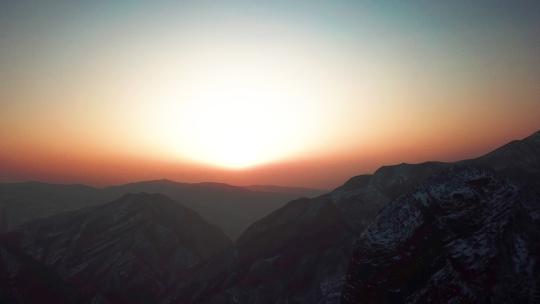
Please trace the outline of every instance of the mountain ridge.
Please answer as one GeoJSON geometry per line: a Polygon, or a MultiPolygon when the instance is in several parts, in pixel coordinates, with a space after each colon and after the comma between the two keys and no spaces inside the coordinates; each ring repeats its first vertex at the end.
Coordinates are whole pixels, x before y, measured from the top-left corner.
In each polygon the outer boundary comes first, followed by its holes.
{"type": "MultiPolygon", "coordinates": [[[[116,199],[127,193],[149,192],[165,194],[195,210],[208,221],[219,226],[231,237],[235,238],[251,223],[290,200],[304,195],[300,193],[266,192],[220,183],[211,182],[203,183],[184,183],[161,179],[97,188],[79,184],[58,184],[35,182],[0,183],[0,232],[12,230],[22,224],[31,220],[85,207],[97,205],[116,199]]],[[[309,196],[313,193],[302,193],[309,196]]]]}
{"type": "MultiPolygon", "coordinates": [[[[435,175],[457,166],[489,167],[490,162],[480,163],[479,158],[451,163],[429,161],[418,164],[400,164],[381,167],[369,176],[365,174],[352,177],[341,186],[330,192],[314,198],[294,200],[248,227],[236,242],[235,250],[222,259],[228,261],[228,266],[223,266],[222,271],[212,271],[203,268],[201,272],[209,275],[196,278],[194,283],[181,286],[182,294],[176,294],[176,299],[184,299],[178,303],[254,303],[265,304],[285,302],[316,303],[332,304],[341,302],[341,289],[347,280],[346,272],[349,266],[349,258],[356,248],[354,242],[388,204],[411,192],[435,175]],[[288,265],[286,272],[281,265],[288,265]]],[[[525,172],[523,167],[515,164],[514,159],[509,158],[504,168],[515,168],[517,173],[525,172]]],[[[499,154],[500,149],[495,149],[485,155],[499,154]]],[[[494,175],[503,175],[507,172],[495,170],[494,175]]],[[[509,143],[510,150],[515,147],[517,143],[509,143]]],[[[540,178],[540,170],[532,173],[540,178]]],[[[522,187],[533,187],[529,184],[522,187]]]]}
{"type": "Polygon", "coordinates": [[[116,200],[103,205],[89,207],[56,215],[52,217],[33,221],[10,233],[17,241],[18,247],[37,262],[53,269],[66,281],[91,295],[100,294],[113,303],[146,303],[160,298],[166,289],[182,273],[214,255],[232,246],[232,241],[218,228],[207,223],[195,212],[161,194],[137,193],[139,194],[127,194],[116,200]]]}

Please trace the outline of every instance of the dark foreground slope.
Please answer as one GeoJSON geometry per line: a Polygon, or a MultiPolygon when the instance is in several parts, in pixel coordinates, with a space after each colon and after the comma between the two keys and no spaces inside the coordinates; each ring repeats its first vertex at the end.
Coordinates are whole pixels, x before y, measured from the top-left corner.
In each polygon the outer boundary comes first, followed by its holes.
{"type": "Polygon", "coordinates": [[[5,236],[0,238],[0,303],[22,304],[25,303],[56,303],[60,304],[79,303],[105,303],[98,294],[86,295],[74,285],[69,283],[61,277],[53,270],[36,261],[13,245],[13,240],[5,236]]]}
{"type": "Polygon", "coordinates": [[[540,199],[521,188],[487,170],[465,167],[456,167],[430,178],[414,191],[399,198],[386,207],[359,240],[350,266],[342,303],[537,303],[540,299],[540,199]]]}
{"type": "Polygon", "coordinates": [[[102,294],[104,298],[113,303],[152,303],[157,302],[165,289],[183,273],[209,257],[228,248],[232,243],[219,229],[206,223],[198,214],[161,194],[127,194],[116,201],[101,206],[88,208],[35,221],[28,224],[10,235],[17,239],[20,250],[47,268],[52,269],[64,280],[89,294],[102,294]]]}

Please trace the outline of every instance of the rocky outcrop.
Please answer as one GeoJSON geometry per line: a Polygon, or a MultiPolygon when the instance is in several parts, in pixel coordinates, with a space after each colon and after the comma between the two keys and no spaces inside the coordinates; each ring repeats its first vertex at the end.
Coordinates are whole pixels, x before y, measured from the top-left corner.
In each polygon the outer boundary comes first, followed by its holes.
{"type": "Polygon", "coordinates": [[[343,292],[343,303],[532,303],[540,300],[540,199],[522,188],[499,177],[488,170],[458,166],[431,177],[414,191],[397,199],[387,206],[363,234],[357,244],[347,276],[347,283],[343,292]]]}

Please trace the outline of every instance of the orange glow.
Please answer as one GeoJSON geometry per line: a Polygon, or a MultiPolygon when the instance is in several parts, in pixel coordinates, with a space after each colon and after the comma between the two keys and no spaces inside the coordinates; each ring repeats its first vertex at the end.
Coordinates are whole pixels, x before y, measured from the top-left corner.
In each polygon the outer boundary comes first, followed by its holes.
{"type": "MultiPolygon", "coordinates": [[[[150,2],[84,7],[67,2],[52,6],[40,2],[30,6],[14,3],[5,6],[0,34],[4,43],[0,51],[0,181],[30,180],[89,183],[98,185],[156,178],[167,178],[186,182],[210,180],[238,184],[276,184],[331,188],[353,175],[369,172],[384,164],[433,160],[454,160],[477,156],[512,139],[521,138],[540,128],[540,104],[537,17],[529,20],[518,13],[503,19],[478,6],[479,18],[461,20],[435,4],[422,3],[434,10],[392,10],[388,5],[328,2],[298,4],[294,1],[237,2],[150,2]]],[[[461,8],[467,15],[475,16],[468,5],[461,8]]]]}
{"type": "Polygon", "coordinates": [[[439,137],[440,134],[408,141],[402,139],[403,134],[396,134],[365,145],[364,147],[344,153],[330,149],[327,154],[314,155],[238,170],[233,170],[201,165],[191,162],[169,161],[152,158],[143,158],[110,152],[104,152],[93,149],[78,149],[82,146],[70,144],[70,149],[64,148],[52,149],[49,145],[20,147],[20,149],[1,150],[0,163],[3,181],[39,180],[62,183],[85,183],[99,186],[145,180],[166,178],[179,181],[190,182],[215,181],[240,185],[255,184],[268,184],[295,185],[328,189],[338,186],[351,176],[372,172],[382,165],[393,164],[404,162],[414,163],[429,160],[438,160],[449,161],[478,156],[513,139],[527,136],[534,129],[529,127],[522,130],[494,132],[488,136],[480,133],[453,133],[448,136],[439,137]]]}

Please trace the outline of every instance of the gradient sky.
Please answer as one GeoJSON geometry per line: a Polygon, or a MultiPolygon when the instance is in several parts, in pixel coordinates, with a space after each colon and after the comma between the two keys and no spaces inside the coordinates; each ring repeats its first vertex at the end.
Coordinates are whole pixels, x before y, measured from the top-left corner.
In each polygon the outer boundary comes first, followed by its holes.
{"type": "Polygon", "coordinates": [[[338,1],[114,1],[17,1],[0,1],[0,181],[41,180],[55,182],[79,182],[100,185],[145,179],[166,178],[189,182],[210,180],[239,184],[274,184],[333,188],[351,176],[369,172],[384,164],[433,160],[454,160],[477,156],[512,139],[521,138],[540,128],[540,1],[338,1]]]}

